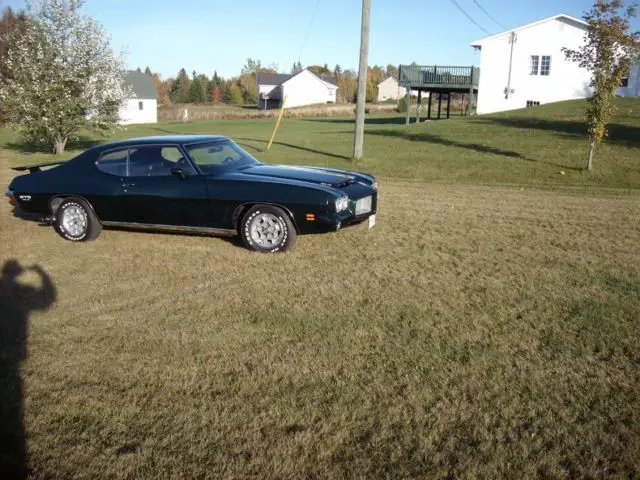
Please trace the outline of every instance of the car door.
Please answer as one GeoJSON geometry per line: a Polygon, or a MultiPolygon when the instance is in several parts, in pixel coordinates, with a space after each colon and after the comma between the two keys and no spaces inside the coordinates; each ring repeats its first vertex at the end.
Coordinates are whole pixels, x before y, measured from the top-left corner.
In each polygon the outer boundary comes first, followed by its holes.
{"type": "Polygon", "coordinates": [[[122,222],[155,225],[198,227],[208,227],[212,225],[206,185],[203,177],[197,173],[178,145],[148,145],[129,148],[127,175],[122,178],[121,190],[122,222]]]}

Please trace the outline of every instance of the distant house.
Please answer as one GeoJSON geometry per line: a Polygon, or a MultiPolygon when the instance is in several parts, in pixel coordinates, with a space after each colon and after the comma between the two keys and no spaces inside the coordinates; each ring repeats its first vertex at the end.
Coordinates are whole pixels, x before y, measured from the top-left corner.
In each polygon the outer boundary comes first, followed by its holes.
{"type": "Polygon", "coordinates": [[[591,74],[576,63],[566,59],[562,48],[577,49],[584,44],[588,23],[563,13],[548,18],[472,42],[471,46],[481,51],[479,91],[477,113],[482,114],[534,106],[558,101],[588,97],[592,92],[590,85],[591,74]]]}
{"type": "MultiPolygon", "coordinates": [[[[388,100],[398,100],[406,95],[406,88],[399,85],[398,79],[392,76],[386,79],[377,85],[378,88],[377,101],[382,102],[388,100]]],[[[412,96],[416,96],[418,95],[416,91],[412,91],[412,96]]],[[[428,93],[424,96],[428,98],[428,93]]]]}
{"type": "Polygon", "coordinates": [[[406,93],[405,87],[401,87],[395,77],[391,76],[386,79],[378,84],[378,90],[377,101],[382,102],[388,100],[398,100],[403,97],[406,93]]]}
{"type": "Polygon", "coordinates": [[[144,73],[136,71],[130,71],[125,74],[125,83],[132,91],[134,98],[127,99],[125,103],[120,109],[120,124],[127,124],[157,123],[157,94],[150,76],[144,73]]]}
{"type": "Polygon", "coordinates": [[[259,108],[279,108],[286,96],[286,108],[317,104],[335,103],[338,88],[336,80],[327,76],[319,76],[306,69],[293,75],[283,74],[259,73],[257,76],[258,96],[257,100],[259,108]]]}
{"type": "Polygon", "coordinates": [[[622,85],[617,91],[617,96],[628,97],[636,97],[640,96],[640,60],[636,60],[630,67],[629,75],[623,79],[622,85]]]}

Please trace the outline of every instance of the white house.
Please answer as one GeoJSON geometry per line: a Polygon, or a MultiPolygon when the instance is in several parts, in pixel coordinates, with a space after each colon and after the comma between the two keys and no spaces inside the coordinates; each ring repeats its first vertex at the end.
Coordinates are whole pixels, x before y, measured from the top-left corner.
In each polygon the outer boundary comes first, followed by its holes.
{"type": "Polygon", "coordinates": [[[120,109],[120,124],[157,123],[157,94],[150,76],[138,71],[130,71],[125,74],[125,83],[132,91],[135,97],[126,100],[124,105],[120,109]]]}
{"type": "MultiPolygon", "coordinates": [[[[398,100],[406,95],[406,88],[399,85],[398,79],[392,76],[379,83],[378,86],[377,102],[382,102],[388,100],[398,100]]],[[[413,90],[411,94],[414,98],[418,96],[418,92],[413,90]]],[[[424,91],[423,98],[428,98],[429,93],[424,91]]]]}
{"type": "Polygon", "coordinates": [[[317,104],[335,103],[338,87],[336,81],[332,78],[324,76],[319,76],[306,69],[294,75],[263,73],[257,74],[258,96],[257,100],[259,108],[271,108],[280,107],[282,100],[286,98],[286,108],[317,104]]]}
{"type": "Polygon", "coordinates": [[[398,100],[406,95],[406,88],[399,85],[398,81],[395,77],[391,76],[386,79],[378,84],[378,90],[377,101],[380,102],[388,100],[398,100]]]}
{"type": "Polygon", "coordinates": [[[589,97],[591,93],[590,80],[591,76],[589,71],[566,59],[563,48],[577,49],[584,43],[587,23],[579,19],[564,14],[560,14],[473,42],[471,46],[481,51],[479,91],[477,113],[482,114],[510,110],[565,100],[589,97]]]}
{"type": "Polygon", "coordinates": [[[617,95],[625,97],[631,96],[636,97],[640,96],[640,60],[636,60],[630,67],[629,74],[626,78],[623,79],[623,84],[617,91],[617,95]]]}

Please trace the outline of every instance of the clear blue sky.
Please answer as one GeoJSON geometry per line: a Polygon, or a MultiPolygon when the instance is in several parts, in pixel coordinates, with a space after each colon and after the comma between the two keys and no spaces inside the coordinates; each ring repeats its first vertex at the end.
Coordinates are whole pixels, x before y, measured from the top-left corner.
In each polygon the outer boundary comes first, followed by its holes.
{"type": "MultiPolygon", "coordinates": [[[[211,75],[215,70],[226,77],[238,74],[247,57],[261,60],[263,64],[276,63],[281,71],[288,72],[299,56],[303,65],[328,63],[331,69],[338,63],[344,68],[356,68],[358,63],[361,8],[361,0],[320,0],[304,49],[303,41],[316,6],[316,0],[87,0],[84,9],[104,26],[111,36],[114,49],[126,48],[130,68],[149,66],[166,78],[174,75],[182,67],[211,75]]],[[[448,0],[372,0],[371,37],[369,64],[405,63],[470,65],[479,63],[479,56],[468,46],[471,41],[487,35],[472,23],[448,0]]],[[[500,0],[476,0],[502,25],[511,28],[559,13],[566,13],[578,17],[593,4],[593,0],[517,0],[511,3],[500,0]]],[[[457,0],[470,16],[492,34],[503,30],[485,15],[472,0],[457,0]]],[[[24,7],[25,0],[0,0],[0,8],[9,5],[15,8],[24,7]]]]}

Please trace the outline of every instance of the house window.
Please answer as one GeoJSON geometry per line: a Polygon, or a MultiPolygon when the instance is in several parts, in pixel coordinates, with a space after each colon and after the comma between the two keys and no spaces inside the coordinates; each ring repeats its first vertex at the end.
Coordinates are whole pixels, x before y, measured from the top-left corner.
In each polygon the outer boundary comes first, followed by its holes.
{"type": "Polygon", "coordinates": [[[620,86],[624,88],[628,87],[629,79],[628,75],[627,77],[623,77],[621,80],[621,84],[620,86]]]}
{"type": "Polygon", "coordinates": [[[536,56],[531,56],[530,63],[530,75],[538,75],[539,65],[539,56],[535,55],[536,56]]]}
{"type": "Polygon", "coordinates": [[[551,56],[542,56],[541,63],[540,71],[540,75],[545,76],[549,76],[550,74],[551,56]]]}
{"type": "Polygon", "coordinates": [[[139,109],[141,112],[144,108],[144,102],[142,101],[141,100],[138,104],[139,109]]]}
{"type": "Polygon", "coordinates": [[[530,100],[526,102],[526,107],[529,108],[540,105],[540,102],[538,101],[532,101],[530,100]]]}

